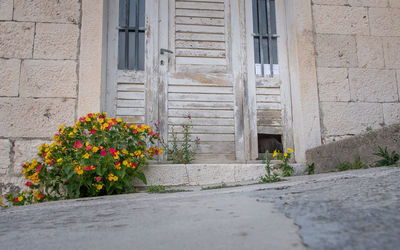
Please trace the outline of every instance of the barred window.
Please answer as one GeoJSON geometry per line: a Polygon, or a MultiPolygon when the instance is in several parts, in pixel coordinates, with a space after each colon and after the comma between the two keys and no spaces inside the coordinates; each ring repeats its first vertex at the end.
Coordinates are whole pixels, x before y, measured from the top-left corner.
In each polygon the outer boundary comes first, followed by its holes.
{"type": "Polygon", "coordinates": [[[277,38],[276,21],[275,0],[252,0],[253,24],[254,47],[255,65],[255,71],[257,75],[270,75],[279,74],[278,60],[277,49],[277,38]]]}
{"type": "Polygon", "coordinates": [[[145,0],[119,0],[119,11],[118,44],[118,69],[127,70],[144,70],[145,32],[145,0]]]}

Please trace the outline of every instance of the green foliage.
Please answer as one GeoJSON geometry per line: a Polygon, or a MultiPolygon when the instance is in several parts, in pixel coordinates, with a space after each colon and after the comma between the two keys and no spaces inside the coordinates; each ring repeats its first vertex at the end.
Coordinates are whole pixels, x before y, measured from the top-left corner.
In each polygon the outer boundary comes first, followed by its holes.
{"type": "Polygon", "coordinates": [[[305,173],[309,175],[311,175],[315,173],[315,164],[313,163],[309,165],[308,165],[304,172],[305,173]]]}
{"type": "Polygon", "coordinates": [[[351,164],[349,162],[345,162],[343,163],[339,163],[338,168],[337,166],[338,170],[339,171],[345,171],[351,169],[351,164]]]}
{"type": "Polygon", "coordinates": [[[282,161],[282,162],[279,168],[283,171],[282,176],[283,177],[291,176],[293,173],[293,167],[289,165],[289,160],[290,162],[291,155],[293,152],[294,151],[290,148],[286,148],[288,152],[282,153],[280,152],[275,150],[273,154],[273,158],[274,157],[278,160],[282,161]]]}
{"type": "Polygon", "coordinates": [[[355,156],[354,161],[353,163],[347,162],[340,163],[337,168],[338,168],[338,171],[344,171],[352,169],[353,170],[357,169],[361,169],[364,168],[364,169],[368,168],[368,165],[367,165],[360,160],[360,156],[355,156]]]}
{"type": "Polygon", "coordinates": [[[172,160],[173,164],[189,164],[195,159],[196,151],[198,150],[198,146],[200,142],[200,138],[196,138],[193,142],[192,140],[190,131],[193,127],[192,122],[190,115],[188,115],[187,118],[188,119],[182,126],[182,133],[183,137],[181,142],[178,138],[178,134],[173,127],[171,133],[172,139],[167,146],[162,139],[161,142],[163,146],[167,151],[168,160],[172,160]]]}
{"type": "Polygon", "coordinates": [[[146,192],[151,193],[160,193],[161,191],[165,191],[165,187],[163,185],[160,185],[156,186],[149,186],[146,191],[146,192]]]}
{"type": "Polygon", "coordinates": [[[185,192],[190,192],[193,190],[176,189],[168,189],[167,191],[163,185],[159,185],[157,186],[149,186],[146,191],[146,192],[151,193],[168,193],[185,192]]]}
{"type": "Polygon", "coordinates": [[[263,162],[265,165],[266,173],[265,175],[260,177],[261,182],[266,183],[270,183],[277,182],[281,181],[280,177],[275,173],[272,173],[270,164],[271,160],[269,158],[269,152],[268,149],[265,153],[263,162]]]}
{"type": "Polygon", "coordinates": [[[397,164],[395,163],[400,159],[399,154],[394,151],[390,154],[387,149],[387,147],[384,148],[386,149],[382,149],[382,147],[378,146],[379,151],[376,153],[373,154],[382,158],[376,162],[376,166],[389,166],[397,164]]]}

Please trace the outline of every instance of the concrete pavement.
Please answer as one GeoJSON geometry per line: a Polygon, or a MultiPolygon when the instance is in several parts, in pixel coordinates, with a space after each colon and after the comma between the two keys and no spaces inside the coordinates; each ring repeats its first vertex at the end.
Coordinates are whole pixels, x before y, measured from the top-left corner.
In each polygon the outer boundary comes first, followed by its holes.
{"type": "Polygon", "coordinates": [[[395,249],[400,243],[400,195],[398,191],[400,186],[400,168],[379,168],[317,175],[292,177],[281,183],[255,185],[207,191],[201,191],[197,188],[192,192],[165,194],[148,194],[144,193],[52,202],[22,207],[16,207],[0,210],[0,249],[243,249],[395,249]]]}

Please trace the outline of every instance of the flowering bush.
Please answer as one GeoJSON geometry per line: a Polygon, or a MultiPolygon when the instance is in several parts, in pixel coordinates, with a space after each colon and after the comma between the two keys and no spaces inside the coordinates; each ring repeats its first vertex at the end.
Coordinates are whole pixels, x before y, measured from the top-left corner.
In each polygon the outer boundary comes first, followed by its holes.
{"type": "Polygon", "coordinates": [[[276,150],[274,151],[273,156],[275,158],[278,160],[282,161],[282,163],[279,168],[282,170],[282,176],[284,177],[291,176],[293,173],[293,167],[289,165],[289,160],[290,162],[291,155],[293,152],[294,151],[290,148],[286,148],[288,152],[282,153],[276,150]]]}
{"type": "Polygon", "coordinates": [[[153,159],[155,155],[162,154],[162,149],[154,145],[159,136],[151,130],[149,126],[128,124],[119,119],[107,118],[105,113],[87,114],[79,119],[73,127],[59,126],[59,132],[54,137],[55,142],[50,145],[44,144],[39,147],[39,154],[40,160],[33,159],[23,165],[23,174],[28,181],[27,185],[33,190],[15,195],[9,194],[7,200],[17,205],[65,196],[71,198],[121,193],[129,191],[133,179],[137,178],[146,183],[146,179],[141,169],[149,159],[153,159]]]}

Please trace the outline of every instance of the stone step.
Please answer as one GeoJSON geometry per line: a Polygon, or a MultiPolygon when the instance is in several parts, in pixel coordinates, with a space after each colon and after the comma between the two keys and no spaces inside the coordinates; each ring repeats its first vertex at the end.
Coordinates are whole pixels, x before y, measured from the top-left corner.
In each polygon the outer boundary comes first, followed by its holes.
{"type": "Polygon", "coordinates": [[[368,165],[374,165],[376,161],[381,158],[373,154],[378,152],[378,146],[383,148],[387,147],[389,152],[395,151],[400,154],[400,124],[397,124],[389,126],[369,132],[365,132],[339,141],[333,142],[310,149],[306,151],[306,159],[308,164],[315,163],[315,173],[323,173],[337,171],[339,163],[354,162],[355,157],[359,157],[362,162],[368,165]]]}
{"type": "MultiPolygon", "coordinates": [[[[206,185],[212,185],[226,183],[232,183],[254,181],[260,180],[260,176],[266,175],[265,164],[259,163],[230,163],[228,164],[153,164],[146,166],[143,170],[147,179],[147,186],[155,185],[174,186],[183,186],[187,185],[191,186],[206,185]]],[[[306,166],[303,164],[290,164],[294,169],[294,175],[303,175],[306,166]]],[[[145,186],[141,181],[135,181],[135,185],[140,186],[145,186]]],[[[271,165],[274,169],[278,167],[278,163],[274,161],[271,165]]]]}

